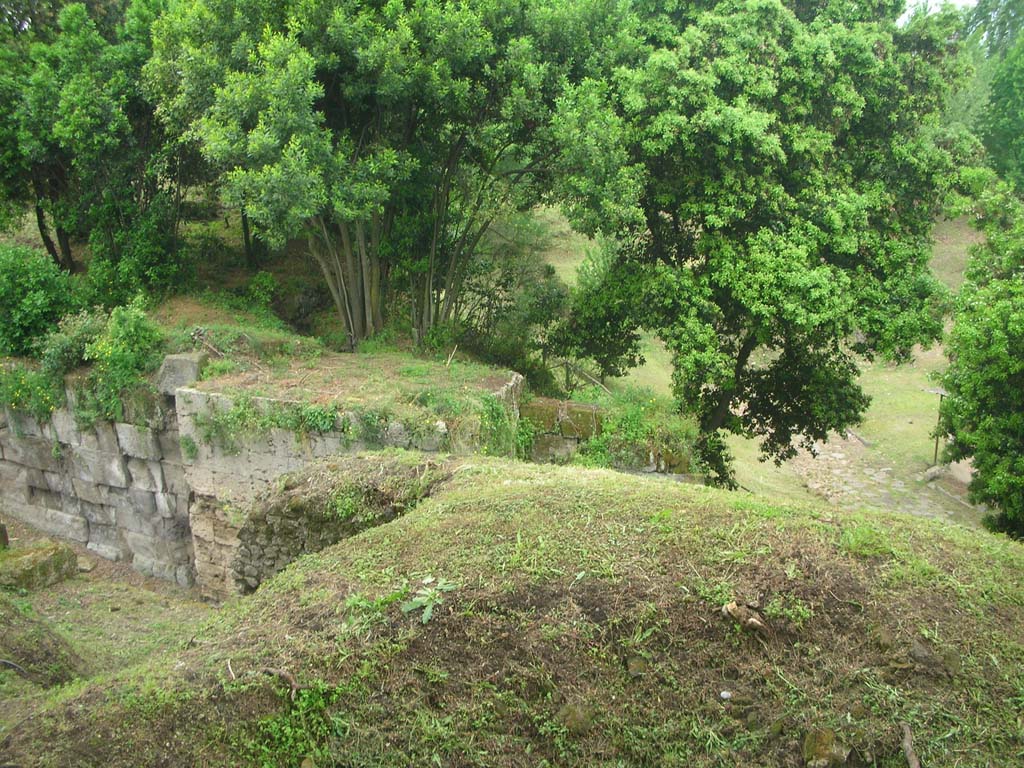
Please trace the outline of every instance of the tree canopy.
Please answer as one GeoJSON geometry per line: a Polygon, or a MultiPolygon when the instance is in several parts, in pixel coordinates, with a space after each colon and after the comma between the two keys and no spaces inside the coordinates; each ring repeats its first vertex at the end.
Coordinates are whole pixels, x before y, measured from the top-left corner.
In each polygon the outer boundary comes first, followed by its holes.
{"type": "MultiPolygon", "coordinates": [[[[92,0],[87,4],[5,4],[0,104],[13,117],[0,126],[0,194],[5,212],[34,210],[42,239],[57,264],[72,269],[71,239],[90,245],[90,273],[116,303],[137,290],[174,285],[182,279],[176,234],[186,187],[208,182],[240,218],[248,253],[251,234],[274,249],[306,247],[332,299],[349,348],[384,329],[388,311],[408,317],[418,342],[459,321],[480,338],[504,327],[495,307],[518,312],[531,344],[593,360],[604,373],[618,374],[638,361],[642,330],[658,335],[673,357],[676,400],[700,423],[703,456],[713,474],[730,483],[724,432],[760,437],[765,456],[782,460],[804,445],[855,423],[868,403],[856,380],[858,356],[905,359],[913,347],[939,338],[946,296],[927,270],[930,227],[957,179],[956,167],[978,144],[939,123],[952,91],[965,79],[964,17],[954,11],[904,13],[899,0],[860,3],[748,0],[689,3],[606,0],[287,0],[271,4],[251,0],[92,0]],[[603,247],[563,318],[564,293],[536,263],[517,279],[495,262],[500,226],[541,204],[562,206],[580,231],[601,236],[603,247]]],[[[993,111],[992,142],[1014,153],[1018,55],[1010,51],[992,89],[1006,109],[993,111]]],[[[990,37],[1015,6],[1007,0],[984,27],[990,37]]]]}
{"type": "Polygon", "coordinates": [[[760,436],[764,453],[779,460],[792,456],[796,439],[808,444],[857,421],[868,401],[857,383],[856,354],[905,358],[914,344],[935,341],[941,334],[941,289],[928,272],[928,236],[956,163],[951,151],[937,143],[934,126],[950,84],[961,76],[957,14],[917,15],[904,27],[897,26],[898,7],[788,4],[772,0],[722,2],[695,17],[668,45],[652,45],[641,65],[617,75],[613,88],[598,86],[574,91],[572,111],[592,135],[603,136],[613,152],[600,150],[570,191],[585,214],[607,213],[609,200],[633,199],[620,223],[622,257],[646,272],[633,303],[641,324],[657,333],[674,356],[674,388],[681,406],[699,418],[709,465],[729,483],[720,430],[760,436]],[[609,169],[606,159],[618,152],[623,162],[609,169]]]}
{"type": "Polygon", "coordinates": [[[199,0],[182,4],[157,24],[155,55],[147,71],[165,123],[187,123],[207,159],[218,168],[225,197],[248,214],[260,236],[273,244],[304,236],[322,271],[352,343],[382,329],[387,286],[404,282],[411,294],[415,327],[422,333],[453,316],[468,263],[490,225],[502,211],[529,208],[545,196],[555,148],[550,123],[553,108],[564,84],[598,74],[623,46],[623,6],[602,0],[525,3],[518,0],[476,0],[464,3],[288,2],[269,6],[244,0],[199,0]]]}
{"type": "Polygon", "coordinates": [[[996,64],[992,80],[988,109],[984,122],[985,143],[997,171],[1008,181],[1016,185],[1019,190],[1024,190],[1024,37],[1020,37],[1007,52],[1004,58],[996,64]]]}

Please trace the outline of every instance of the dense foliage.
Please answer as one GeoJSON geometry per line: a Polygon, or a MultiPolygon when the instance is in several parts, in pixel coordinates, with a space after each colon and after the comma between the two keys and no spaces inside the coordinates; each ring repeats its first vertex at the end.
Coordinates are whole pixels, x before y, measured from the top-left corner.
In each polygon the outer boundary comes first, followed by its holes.
{"type": "Polygon", "coordinates": [[[1024,204],[1003,187],[984,197],[978,207],[976,222],[986,236],[986,242],[975,249],[957,306],[956,322],[946,346],[951,362],[942,382],[951,395],[943,402],[941,428],[951,436],[946,457],[953,460],[971,459],[974,471],[970,490],[973,500],[993,506],[997,511],[987,521],[994,527],[1024,538],[1024,204]]]}
{"type": "Polygon", "coordinates": [[[0,134],[0,154],[6,161],[0,184],[0,195],[9,216],[23,206],[33,208],[42,243],[56,263],[69,272],[81,266],[72,241],[87,242],[91,256],[90,273],[96,299],[109,304],[125,301],[141,289],[166,289],[180,284],[185,276],[176,254],[176,228],[181,191],[178,153],[154,119],[153,107],[142,94],[141,69],[150,56],[150,27],[165,6],[164,0],[134,0],[125,6],[72,3],[46,16],[47,20],[7,35],[0,47],[0,103],[6,115],[0,134]]]}
{"type": "Polygon", "coordinates": [[[33,349],[35,340],[49,331],[72,305],[71,282],[67,275],[43,254],[31,249],[0,245],[0,356],[29,354],[33,349]]]}
{"type": "Polygon", "coordinates": [[[996,168],[1006,180],[1016,185],[1019,190],[1024,190],[1024,37],[1020,37],[1016,43],[996,65],[992,80],[988,111],[984,119],[985,142],[996,168]]]}
{"type": "Polygon", "coordinates": [[[176,5],[155,27],[154,56],[146,70],[164,122],[188,125],[209,162],[218,169],[225,198],[248,214],[258,235],[274,245],[303,236],[324,276],[352,345],[383,328],[386,291],[393,285],[404,285],[413,304],[413,323],[421,338],[435,325],[453,318],[466,278],[466,269],[496,216],[537,203],[547,187],[550,161],[557,151],[549,125],[556,100],[566,83],[601,74],[601,62],[618,50],[623,6],[601,1],[524,3],[512,0],[475,0],[463,3],[252,3],[247,0],[197,0],[176,5]]]}
{"type": "MultiPolygon", "coordinates": [[[[415,3],[324,0],[259,3],[248,0],[97,0],[69,3],[6,4],[0,42],[0,108],[9,116],[0,127],[0,214],[7,225],[31,211],[52,262],[67,272],[89,264],[83,303],[114,308],[142,292],[182,287],[188,276],[187,251],[207,261],[218,247],[212,226],[196,233],[199,249],[180,248],[178,224],[202,194],[218,197],[241,231],[250,274],[258,267],[253,237],[277,252],[305,250],[317,274],[298,276],[332,300],[347,349],[390,327],[407,328],[418,345],[451,350],[457,342],[490,360],[526,369],[541,386],[556,386],[547,367],[589,361],[603,378],[638,364],[643,332],[658,336],[672,354],[677,405],[700,424],[703,459],[722,483],[732,482],[723,440],[727,431],[760,438],[765,457],[784,460],[797,448],[856,422],[868,403],[857,383],[857,356],[905,359],[913,347],[939,338],[946,298],[927,270],[929,228],[956,184],[961,162],[980,162],[972,130],[983,125],[997,166],[1012,181],[1020,168],[1018,0],[983,1],[968,19],[952,10],[904,16],[901,2],[808,3],[791,0],[739,0],[671,5],[601,0],[419,0],[415,3]],[[601,242],[571,297],[533,249],[502,240],[540,204],[562,204],[577,228],[601,242]]],[[[36,323],[7,347],[22,354],[47,330],[36,323]]],[[[269,281],[253,297],[266,310],[275,293],[269,281]]],[[[60,306],[47,317],[50,324],[72,307],[60,306]]]]}
{"type": "Polygon", "coordinates": [[[151,414],[152,388],[144,376],[156,368],[162,358],[165,341],[159,329],[147,316],[140,302],[135,301],[107,312],[99,308],[68,314],[50,329],[37,344],[38,361],[7,365],[0,372],[0,406],[26,412],[43,422],[48,421],[54,410],[66,404],[66,386],[65,375],[86,364],[89,370],[73,382],[74,397],[73,412],[79,424],[88,425],[98,420],[121,421],[146,418],[151,414]]]}

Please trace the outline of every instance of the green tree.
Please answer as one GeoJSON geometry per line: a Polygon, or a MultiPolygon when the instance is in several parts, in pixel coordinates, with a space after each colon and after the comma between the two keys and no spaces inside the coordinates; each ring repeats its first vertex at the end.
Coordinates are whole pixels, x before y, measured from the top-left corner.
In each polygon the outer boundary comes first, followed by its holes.
{"type": "Polygon", "coordinates": [[[857,383],[856,354],[906,358],[914,344],[932,342],[941,334],[941,289],[928,271],[928,233],[956,168],[951,150],[936,143],[935,123],[950,88],[962,75],[956,12],[917,16],[899,27],[899,4],[784,3],[773,0],[721,1],[686,25],[669,45],[652,44],[643,65],[618,74],[614,91],[599,85],[579,88],[566,99],[562,131],[595,138],[577,143],[576,161],[588,170],[566,181],[575,221],[586,227],[618,218],[622,258],[647,271],[634,302],[641,324],[659,335],[674,357],[673,385],[679,404],[700,421],[702,454],[713,477],[731,484],[722,431],[760,437],[763,454],[779,461],[793,455],[797,441],[806,445],[857,422],[869,401],[857,383]]]}
{"type": "Polygon", "coordinates": [[[1024,36],[1009,49],[1004,58],[996,64],[991,86],[988,111],[984,119],[984,141],[996,168],[1004,178],[1016,185],[1018,189],[1024,189],[1024,36]]]}
{"type": "Polygon", "coordinates": [[[352,345],[382,328],[386,291],[403,284],[412,297],[414,324],[421,335],[454,316],[469,265],[494,219],[510,209],[525,209],[541,199],[556,149],[549,129],[550,115],[562,86],[600,68],[628,40],[620,6],[608,0],[523,2],[516,0],[396,3],[325,0],[268,4],[241,0],[196,0],[180,4],[157,25],[154,59],[146,69],[151,89],[160,95],[160,114],[168,124],[186,125],[218,172],[224,199],[247,214],[258,237],[274,245],[303,236],[323,274],[352,345]]]}
{"type": "Polygon", "coordinates": [[[944,399],[939,430],[951,437],[944,457],[948,460],[971,459],[974,472],[969,494],[974,501],[989,504],[999,510],[985,521],[992,527],[1024,538],[1024,204],[1004,187],[992,185],[995,189],[982,197],[972,218],[987,239],[974,249],[962,291],[958,297],[954,327],[946,343],[950,364],[942,381],[950,396],[944,399]]]}
{"type": "Polygon", "coordinates": [[[992,53],[998,55],[1005,53],[1015,42],[1024,24],[1024,0],[978,0],[969,16],[969,27],[970,31],[983,30],[988,50],[992,53]]]}
{"type": "Polygon", "coordinates": [[[7,226],[30,207],[34,212],[42,243],[55,262],[67,271],[73,267],[70,243],[76,223],[73,200],[80,185],[74,180],[73,154],[54,132],[64,85],[79,65],[87,65],[76,84],[80,91],[70,99],[97,99],[103,91],[90,94],[87,83],[99,64],[89,56],[108,44],[124,21],[124,4],[119,0],[93,0],[84,6],[87,24],[77,10],[69,11],[66,34],[60,20],[63,2],[4,3],[3,10],[5,26],[0,27],[0,108],[7,117],[0,129],[0,226],[7,226]]]}

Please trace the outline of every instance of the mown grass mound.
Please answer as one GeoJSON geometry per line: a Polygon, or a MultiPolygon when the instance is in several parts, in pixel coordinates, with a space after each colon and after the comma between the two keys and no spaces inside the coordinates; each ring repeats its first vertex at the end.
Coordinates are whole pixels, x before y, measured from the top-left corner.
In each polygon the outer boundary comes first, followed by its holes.
{"type": "Polygon", "coordinates": [[[409,514],[293,564],[249,597],[230,604],[181,654],[69,692],[13,731],[4,744],[12,762],[29,765],[516,766],[908,765],[901,744],[905,722],[923,765],[1018,765],[1024,756],[1024,549],[1002,538],[930,521],[862,513],[778,508],[749,497],[620,474],[475,460],[465,462],[409,514]]]}
{"type": "Polygon", "coordinates": [[[39,686],[48,687],[66,683],[87,673],[86,662],[75,653],[66,640],[53,631],[46,623],[20,610],[17,604],[0,591],[0,667],[11,670],[23,678],[39,686]]]}

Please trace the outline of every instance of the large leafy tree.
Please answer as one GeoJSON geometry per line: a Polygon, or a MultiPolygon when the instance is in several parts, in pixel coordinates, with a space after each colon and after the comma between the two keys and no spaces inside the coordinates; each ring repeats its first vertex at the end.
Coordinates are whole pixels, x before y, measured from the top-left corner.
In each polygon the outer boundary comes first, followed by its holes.
{"type": "Polygon", "coordinates": [[[969,29],[983,31],[986,43],[990,52],[997,55],[1002,55],[1014,44],[1024,26],[1024,0],[978,0],[969,17],[969,29]]]}
{"type": "Polygon", "coordinates": [[[160,95],[160,113],[169,124],[186,125],[220,175],[222,194],[250,218],[259,237],[273,244],[303,236],[327,283],[352,344],[382,328],[386,290],[399,281],[410,290],[415,327],[422,333],[453,316],[467,267],[495,217],[510,208],[526,208],[541,199],[556,150],[548,125],[555,100],[565,84],[597,71],[628,41],[618,4],[597,0],[584,2],[505,0],[387,2],[343,0],[294,0],[270,5],[249,0],[195,0],[181,4],[158,24],[154,58],[147,69],[151,89],[160,95]]]}
{"type": "Polygon", "coordinates": [[[792,456],[797,442],[808,443],[856,422],[869,401],[857,384],[856,354],[906,358],[914,344],[934,341],[940,334],[939,287],[928,271],[928,234],[954,163],[950,152],[937,144],[931,127],[959,70],[958,14],[917,15],[901,28],[898,3],[784,3],[777,0],[729,0],[695,16],[668,44],[653,43],[643,65],[619,74],[614,89],[581,86],[565,103],[564,130],[599,137],[577,153],[588,171],[567,181],[581,224],[606,222],[622,211],[622,257],[646,272],[633,311],[643,325],[659,334],[674,357],[674,389],[681,406],[699,419],[703,457],[722,483],[731,483],[722,431],[759,436],[764,454],[779,460],[792,456]]]}
{"type": "Polygon", "coordinates": [[[942,382],[951,395],[944,400],[941,412],[941,430],[950,435],[946,458],[952,460],[971,459],[974,472],[969,492],[974,500],[994,506],[997,512],[987,520],[994,527],[1024,538],[1024,204],[1004,187],[993,185],[994,190],[980,200],[973,220],[986,236],[986,242],[975,248],[958,302],[955,324],[946,346],[951,362],[942,382]]]}

